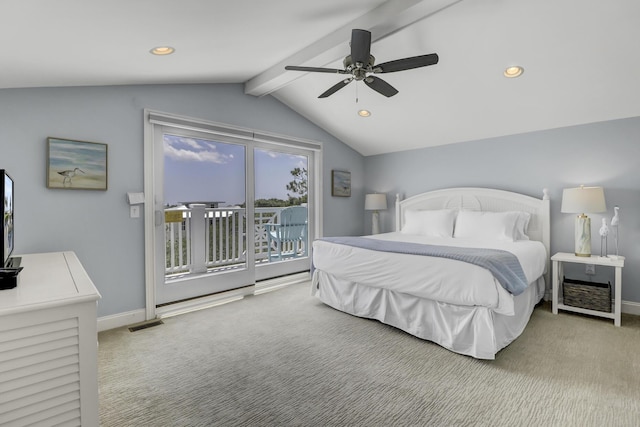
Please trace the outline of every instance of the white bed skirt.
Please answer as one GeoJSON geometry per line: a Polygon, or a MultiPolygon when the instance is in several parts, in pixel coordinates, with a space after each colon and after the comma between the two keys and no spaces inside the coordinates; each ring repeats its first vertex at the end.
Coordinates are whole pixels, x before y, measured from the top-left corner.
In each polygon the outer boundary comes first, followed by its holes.
{"type": "Polygon", "coordinates": [[[340,279],[321,270],[315,270],[312,279],[312,294],[318,297],[324,303],[336,309],[359,317],[375,319],[400,329],[420,338],[434,342],[454,352],[482,359],[495,359],[496,353],[517,338],[523,331],[528,322],[534,308],[544,294],[545,287],[544,278],[540,277],[535,283],[529,286],[525,292],[514,298],[515,316],[499,315],[487,307],[454,305],[421,298],[382,288],[376,288],[340,279]]]}

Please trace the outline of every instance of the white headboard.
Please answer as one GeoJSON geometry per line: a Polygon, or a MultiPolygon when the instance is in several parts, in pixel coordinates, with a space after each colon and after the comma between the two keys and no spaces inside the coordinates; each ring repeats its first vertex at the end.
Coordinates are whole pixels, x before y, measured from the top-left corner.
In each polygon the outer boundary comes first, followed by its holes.
{"type": "Polygon", "coordinates": [[[547,265],[550,254],[550,202],[547,189],[543,189],[543,198],[539,199],[522,194],[501,190],[482,188],[452,188],[432,191],[416,195],[401,201],[400,196],[396,195],[396,231],[400,231],[404,222],[404,211],[409,210],[431,210],[444,209],[498,212],[509,211],[520,211],[529,212],[531,216],[527,232],[530,239],[542,242],[547,251],[547,265]]]}

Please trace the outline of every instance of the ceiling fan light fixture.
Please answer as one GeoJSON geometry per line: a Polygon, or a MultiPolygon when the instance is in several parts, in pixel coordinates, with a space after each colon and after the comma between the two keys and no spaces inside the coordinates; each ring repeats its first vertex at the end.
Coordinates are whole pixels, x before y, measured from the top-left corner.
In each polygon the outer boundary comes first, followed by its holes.
{"type": "Polygon", "coordinates": [[[511,66],[509,67],[508,67],[504,70],[503,75],[508,78],[514,78],[518,77],[522,75],[524,71],[524,68],[520,66],[511,66]]]}
{"type": "Polygon", "coordinates": [[[175,48],[168,46],[157,46],[159,47],[155,47],[149,51],[151,54],[161,56],[165,55],[169,55],[175,52],[175,48]]]}
{"type": "Polygon", "coordinates": [[[369,117],[371,116],[371,112],[370,111],[365,109],[362,109],[358,111],[358,115],[361,117],[369,117]]]}

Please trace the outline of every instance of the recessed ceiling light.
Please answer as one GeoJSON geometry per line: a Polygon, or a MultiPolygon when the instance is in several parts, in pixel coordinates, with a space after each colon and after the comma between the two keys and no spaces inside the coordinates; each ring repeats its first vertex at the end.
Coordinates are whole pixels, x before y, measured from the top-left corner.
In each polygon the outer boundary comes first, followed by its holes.
{"type": "Polygon", "coordinates": [[[524,71],[523,67],[519,66],[511,66],[507,68],[506,68],[503,73],[505,77],[510,78],[514,78],[518,77],[522,75],[524,71]]]}
{"type": "Polygon", "coordinates": [[[368,110],[363,110],[365,109],[358,111],[358,115],[362,117],[369,117],[371,114],[372,113],[368,110]]]}
{"type": "Polygon", "coordinates": [[[168,46],[161,46],[153,48],[149,52],[155,55],[167,55],[171,54],[175,52],[175,48],[168,46]]]}

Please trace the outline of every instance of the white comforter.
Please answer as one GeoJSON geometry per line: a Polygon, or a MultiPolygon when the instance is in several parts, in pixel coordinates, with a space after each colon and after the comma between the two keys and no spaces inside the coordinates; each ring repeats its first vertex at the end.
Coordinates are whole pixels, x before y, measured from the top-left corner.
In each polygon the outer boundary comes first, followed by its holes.
{"type": "MultiPolygon", "coordinates": [[[[313,244],[313,257],[314,267],[340,278],[374,287],[385,288],[419,297],[458,305],[487,307],[498,313],[509,315],[514,313],[513,296],[503,288],[488,270],[472,264],[444,258],[382,252],[364,249],[317,240],[313,244]]],[[[529,284],[538,279],[544,272],[547,257],[545,248],[541,242],[524,240],[515,242],[495,241],[483,241],[455,238],[433,238],[395,232],[369,236],[371,238],[438,245],[499,249],[511,252],[518,258],[529,284]]]]}

